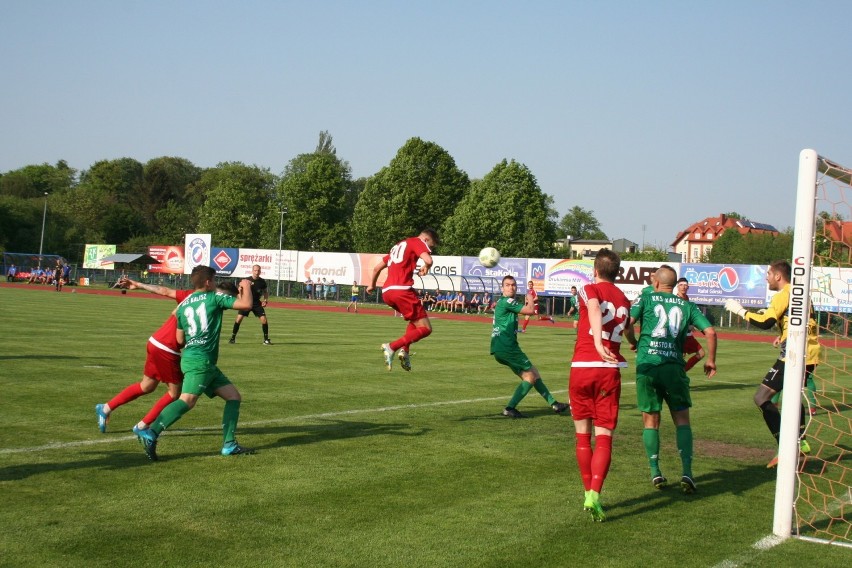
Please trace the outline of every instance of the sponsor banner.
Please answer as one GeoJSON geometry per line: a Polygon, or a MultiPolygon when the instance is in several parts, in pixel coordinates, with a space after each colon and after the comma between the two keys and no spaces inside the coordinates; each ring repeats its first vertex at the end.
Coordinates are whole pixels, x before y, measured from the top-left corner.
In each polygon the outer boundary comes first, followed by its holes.
{"type": "Polygon", "coordinates": [[[852,312],[852,269],[848,268],[824,267],[813,267],[811,273],[811,299],[814,310],[848,313],[852,312]]]}
{"type": "Polygon", "coordinates": [[[509,258],[503,257],[496,266],[490,268],[482,265],[477,257],[466,257],[461,257],[461,266],[463,279],[461,283],[461,291],[479,292],[500,290],[500,282],[505,275],[512,275],[518,282],[518,287],[521,291],[526,288],[527,272],[527,258],[509,258]]]}
{"type": "MultiPolygon", "coordinates": [[[[631,302],[637,298],[642,290],[651,284],[650,276],[664,263],[658,263],[634,261],[622,261],[619,269],[619,273],[616,279],[617,285],[631,302]]],[[[680,278],[681,267],[680,263],[669,263],[668,265],[672,267],[680,278]]],[[[690,298],[693,291],[690,289],[690,298]]]]}
{"type": "MultiPolygon", "coordinates": [[[[237,268],[240,250],[236,248],[229,248],[211,247],[210,252],[211,260],[210,264],[216,271],[217,276],[241,276],[235,273],[237,268]]],[[[250,266],[249,271],[250,274],[250,266]]]]}
{"type": "Polygon", "coordinates": [[[190,274],[193,268],[200,265],[207,266],[211,266],[211,234],[185,234],[184,274],[190,274]]]}
{"type": "Polygon", "coordinates": [[[234,248],[211,247],[211,265],[216,269],[217,275],[238,278],[246,278],[251,276],[253,266],[258,264],[261,268],[261,276],[268,280],[296,280],[296,258],[299,252],[290,250],[234,248]]]}
{"type": "Polygon", "coordinates": [[[446,256],[432,255],[433,264],[428,273],[435,275],[441,275],[453,277],[462,275],[463,265],[461,256],[446,256]]]}
{"type": "MultiPolygon", "coordinates": [[[[336,280],[337,283],[348,284],[353,281],[357,281],[359,285],[366,286],[370,285],[374,267],[382,262],[385,255],[379,254],[356,253],[352,255],[353,259],[353,263],[357,268],[357,272],[351,280],[336,280]]],[[[387,273],[386,269],[381,272],[377,281],[377,286],[381,287],[385,280],[387,273]]],[[[306,255],[315,253],[310,253],[300,252],[300,257],[306,255]]],[[[297,280],[304,281],[304,274],[297,280]]],[[[415,283],[419,280],[415,277],[415,283]]]]}
{"type": "MultiPolygon", "coordinates": [[[[304,282],[309,279],[314,282],[321,281],[324,277],[328,283],[333,281],[337,284],[348,284],[354,281],[362,282],[362,272],[358,254],[342,253],[300,252],[297,261],[297,281],[304,282]]],[[[365,255],[378,257],[380,262],[383,255],[365,255]]],[[[367,276],[367,285],[371,276],[367,276]]]]}
{"type": "MultiPolygon", "coordinates": [[[[540,294],[547,296],[571,296],[571,286],[581,287],[593,281],[593,261],[582,259],[529,259],[529,274],[536,290],[541,290],[540,294]]],[[[519,291],[526,289],[526,284],[522,287],[519,282],[519,291]]]]}
{"type": "Polygon", "coordinates": [[[767,266],[748,265],[691,264],[684,263],[682,267],[682,276],[686,278],[690,285],[688,293],[691,301],[697,304],[710,305],[723,305],[727,299],[732,298],[738,300],[744,307],[764,307],[768,305],[769,292],[765,280],[767,266]]]}
{"type": "Polygon", "coordinates": [[[116,269],[114,263],[101,263],[101,259],[116,254],[116,245],[98,244],[85,244],[84,253],[84,259],[83,268],[112,270],[116,269]]]}
{"type": "Polygon", "coordinates": [[[184,247],[175,245],[175,246],[156,245],[158,246],[148,246],[148,255],[158,260],[160,264],[153,264],[148,266],[148,272],[153,273],[184,274],[184,247]]]}

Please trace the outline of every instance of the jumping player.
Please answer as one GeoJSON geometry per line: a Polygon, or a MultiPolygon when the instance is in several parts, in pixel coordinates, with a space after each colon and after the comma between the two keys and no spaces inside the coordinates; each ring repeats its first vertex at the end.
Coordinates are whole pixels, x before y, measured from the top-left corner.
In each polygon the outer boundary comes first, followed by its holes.
{"type": "Polygon", "coordinates": [[[611,463],[612,438],[618,419],[621,385],[620,368],[628,366],[620,351],[622,334],[629,319],[630,302],[614,282],[620,266],[620,256],[604,248],[596,256],[594,263],[594,283],[585,285],[577,297],[579,302],[579,322],[574,353],[569,374],[569,391],[576,434],[576,457],[585,491],[584,510],[590,512],[594,521],[603,522],[606,517],[599,500],[601,491],[611,463]],[[593,425],[595,438],[594,449],[591,443],[593,425]]]}
{"type": "Polygon", "coordinates": [[[416,270],[420,276],[425,276],[433,263],[431,251],[439,242],[438,234],[434,229],[426,228],[417,236],[408,238],[396,244],[386,256],[374,267],[371,282],[365,292],[370,295],[375,288],[380,273],[387,267],[387,276],[382,288],[382,297],[384,302],[409,322],[405,334],[393,342],[381,344],[386,367],[390,372],[395,353],[398,357],[402,368],[407,371],[411,371],[409,346],[431,334],[432,327],[427,313],[413,289],[413,274],[416,270]],[[417,269],[418,260],[422,260],[422,265],[417,269]]]}
{"type": "Polygon", "coordinates": [[[252,273],[248,280],[250,282],[252,290],[253,303],[250,309],[239,311],[235,321],[229,343],[234,345],[242,320],[251,313],[260,319],[264,338],[263,345],[272,345],[269,336],[269,331],[268,322],[265,311],[269,294],[266,280],[260,276],[261,272],[261,267],[256,264],[252,267],[252,273]]]}

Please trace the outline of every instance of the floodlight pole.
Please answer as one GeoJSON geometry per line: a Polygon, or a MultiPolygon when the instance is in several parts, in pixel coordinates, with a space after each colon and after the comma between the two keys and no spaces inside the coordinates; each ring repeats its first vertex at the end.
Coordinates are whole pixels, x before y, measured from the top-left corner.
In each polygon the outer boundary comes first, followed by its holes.
{"type": "Polygon", "coordinates": [[[276,296],[280,297],[281,273],[282,252],[283,244],[283,219],[284,215],[287,211],[287,207],[284,207],[279,211],[280,215],[279,238],[279,247],[277,267],[277,279],[276,296]]]}
{"type": "Polygon", "coordinates": [[[572,256],[571,245],[572,235],[567,235],[566,238],[567,259],[572,259],[573,254],[572,256]]]}
{"type": "Polygon", "coordinates": [[[44,235],[46,221],[46,217],[47,201],[48,192],[44,192],[44,199],[43,218],[42,222],[40,243],[39,250],[39,255],[38,268],[41,269],[44,235]]]}

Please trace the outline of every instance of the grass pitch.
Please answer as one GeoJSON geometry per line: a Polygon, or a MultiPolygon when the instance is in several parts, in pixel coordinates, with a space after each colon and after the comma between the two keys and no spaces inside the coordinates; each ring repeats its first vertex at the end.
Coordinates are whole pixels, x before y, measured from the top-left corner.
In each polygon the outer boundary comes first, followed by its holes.
{"type": "MultiPolygon", "coordinates": [[[[786,566],[848,564],[850,550],[793,540],[768,549],[754,545],[771,533],[775,472],[764,468],[775,449],[750,395],[776,355],[769,343],[721,341],[717,377],[710,381],[693,372],[696,496],[652,489],[641,439],[641,417],[636,409],[633,366],[623,373],[622,412],[614,440],[613,462],[602,496],[609,520],[597,525],[582,510],[583,492],[575,461],[572,421],[554,414],[534,390],[518,408],[531,418],[516,421],[499,416],[518,380],[488,355],[490,328],[483,317],[464,321],[433,320],[434,334],[413,347],[413,372],[385,371],[378,345],[402,334],[404,322],[389,316],[268,308],[273,346],[263,346],[258,320],[250,318],[243,322],[236,346],[222,343],[219,365],[243,393],[238,441],[259,451],[254,456],[220,457],[222,401],[205,399],[161,438],[159,463],[149,463],[130,429],[159,395],[145,396],[113,412],[107,434],[97,432],[94,407],[141,377],[147,337],[164,322],[173,304],[138,294],[100,296],[0,287],[0,382],[0,494],[0,566],[433,566],[786,566]]],[[[532,325],[520,341],[559,400],[565,400],[567,370],[576,331],[548,325],[532,325]]],[[[663,420],[662,470],[675,482],[680,470],[671,422],[663,420]]],[[[222,325],[226,341],[234,316],[230,312],[222,325]]]]}

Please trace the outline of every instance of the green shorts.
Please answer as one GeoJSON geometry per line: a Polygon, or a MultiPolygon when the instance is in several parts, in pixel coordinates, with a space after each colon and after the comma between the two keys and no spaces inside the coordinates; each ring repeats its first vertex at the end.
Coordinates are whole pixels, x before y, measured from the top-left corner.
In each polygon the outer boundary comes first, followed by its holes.
{"type": "Polygon", "coordinates": [[[689,384],[689,379],[684,370],[683,366],[675,363],[656,366],[643,366],[637,369],[637,404],[640,411],[648,413],[656,413],[662,411],[662,402],[665,401],[671,411],[683,410],[692,407],[689,384]]]}
{"type": "Polygon", "coordinates": [[[533,365],[525,353],[518,348],[496,351],[492,353],[497,362],[509,367],[515,374],[520,376],[522,372],[532,369],[533,365]]]}
{"type": "Polygon", "coordinates": [[[215,395],[215,391],[227,385],[232,384],[229,380],[219,369],[216,365],[207,359],[199,358],[191,358],[183,357],[181,360],[181,369],[184,374],[182,389],[182,393],[192,394],[198,396],[205,394],[212,399],[215,395]]]}

